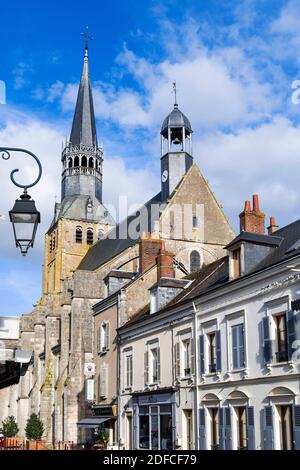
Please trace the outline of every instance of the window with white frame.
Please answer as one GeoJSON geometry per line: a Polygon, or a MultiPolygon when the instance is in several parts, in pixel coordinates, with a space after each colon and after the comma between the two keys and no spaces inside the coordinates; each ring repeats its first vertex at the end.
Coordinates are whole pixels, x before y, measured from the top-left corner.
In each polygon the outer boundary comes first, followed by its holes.
{"type": "Polygon", "coordinates": [[[201,333],[199,336],[199,370],[200,374],[204,374],[208,373],[210,374],[214,374],[221,371],[222,366],[221,361],[221,332],[219,328],[216,320],[212,320],[202,324],[201,327],[201,333]]]}
{"type": "Polygon", "coordinates": [[[190,331],[184,333],[180,333],[174,347],[175,371],[175,375],[177,379],[188,377],[194,373],[194,349],[192,336],[190,331]]]}
{"type": "Polygon", "coordinates": [[[106,399],[108,395],[108,369],[106,364],[102,364],[100,368],[100,370],[98,378],[98,400],[101,401],[106,399]]]}
{"type": "Polygon", "coordinates": [[[125,382],[125,388],[131,388],[133,385],[133,353],[132,349],[129,349],[124,351],[124,355],[125,355],[124,359],[125,371],[125,379],[124,384],[125,382]]]}
{"type": "Polygon", "coordinates": [[[105,321],[103,321],[98,331],[98,339],[97,337],[98,345],[98,351],[101,355],[102,354],[106,353],[109,349],[109,322],[105,321]]]}
{"type": "Polygon", "coordinates": [[[147,350],[144,357],[145,366],[144,371],[145,369],[145,385],[154,384],[160,382],[160,350],[158,342],[147,343],[147,350]]]}
{"type": "Polygon", "coordinates": [[[293,342],[296,337],[296,324],[294,312],[289,309],[289,300],[284,298],[282,299],[278,299],[266,305],[267,309],[267,315],[263,317],[262,322],[263,350],[265,364],[276,362],[277,363],[284,362],[292,360],[293,350],[293,342]]]}
{"type": "Polygon", "coordinates": [[[183,374],[185,377],[190,375],[191,371],[191,338],[187,338],[182,341],[183,353],[183,374]]]}

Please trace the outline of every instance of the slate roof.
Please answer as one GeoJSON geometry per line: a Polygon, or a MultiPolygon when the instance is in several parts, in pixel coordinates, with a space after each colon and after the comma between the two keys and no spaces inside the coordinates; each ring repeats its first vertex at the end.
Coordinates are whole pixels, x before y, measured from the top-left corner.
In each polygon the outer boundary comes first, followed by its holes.
{"type": "Polygon", "coordinates": [[[132,246],[138,242],[139,237],[131,237],[128,228],[135,228],[135,222],[137,222],[136,232],[150,232],[154,230],[154,221],[158,219],[158,214],[161,203],[161,193],[159,193],[151,199],[134,214],[129,216],[108,233],[106,237],[95,243],[89,250],[79,265],[78,269],[85,270],[94,270],[116,256],[132,246]],[[146,229],[139,230],[138,218],[144,213],[146,207],[147,212],[146,229]],[[151,215],[151,205],[155,210],[151,215]]]}
{"type": "Polygon", "coordinates": [[[168,128],[184,127],[191,132],[192,132],[191,124],[189,120],[179,109],[177,103],[176,105],[175,103],[174,108],[171,112],[164,120],[161,129],[161,133],[164,135],[168,128]]]}
{"type": "Polygon", "coordinates": [[[68,219],[87,221],[99,222],[113,226],[115,225],[115,222],[103,204],[99,202],[97,198],[93,196],[83,195],[76,195],[67,197],[60,203],[56,203],[55,208],[56,213],[53,219],[49,229],[49,231],[60,217],[68,219]],[[88,207],[89,203],[91,206],[91,212],[89,212],[88,207]]]}
{"type": "Polygon", "coordinates": [[[239,242],[242,241],[250,242],[258,244],[275,246],[279,246],[282,240],[282,238],[277,233],[276,231],[276,235],[271,235],[259,234],[248,232],[243,231],[225,247],[227,249],[233,246],[239,242]]]}
{"type": "Polygon", "coordinates": [[[85,52],[83,69],[79,88],[78,92],[76,105],[70,138],[70,143],[74,145],[97,146],[97,139],[95,119],[93,102],[92,91],[89,72],[88,57],[88,51],[86,47],[85,52]]]}
{"type": "MultiPolygon", "coordinates": [[[[223,286],[230,282],[230,284],[237,282],[251,275],[276,264],[300,254],[300,220],[298,220],[276,231],[276,236],[267,236],[268,238],[277,239],[277,244],[274,243],[274,249],[250,272],[244,276],[230,281],[229,278],[229,257],[227,256],[205,266],[197,272],[187,275],[184,279],[193,281],[188,287],[183,290],[171,301],[163,308],[154,314],[155,315],[171,310],[173,307],[182,305],[208,292],[223,286]]],[[[129,325],[141,322],[150,317],[150,303],[133,316],[130,321],[125,324],[121,329],[125,328],[129,325]]],[[[248,238],[252,238],[257,240],[257,236],[248,238]]]]}
{"type": "Polygon", "coordinates": [[[254,268],[252,272],[255,272],[275,264],[291,257],[295,256],[296,254],[300,254],[300,244],[296,242],[300,241],[300,219],[276,231],[276,237],[281,237],[282,240],[279,246],[273,250],[272,250],[270,254],[254,268]]]}

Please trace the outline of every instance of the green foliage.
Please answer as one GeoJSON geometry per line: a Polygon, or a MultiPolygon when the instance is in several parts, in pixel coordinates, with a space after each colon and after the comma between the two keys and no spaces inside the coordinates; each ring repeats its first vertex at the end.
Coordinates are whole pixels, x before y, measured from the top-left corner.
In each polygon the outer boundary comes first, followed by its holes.
{"type": "Polygon", "coordinates": [[[14,416],[10,416],[5,419],[2,422],[0,430],[4,437],[9,438],[16,436],[18,433],[19,429],[14,416]]]}
{"type": "Polygon", "coordinates": [[[107,444],[109,440],[109,431],[106,429],[102,429],[104,430],[101,430],[100,434],[100,438],[103,443],[107,445],[107,444]]]}
{"type": "Polygon", "coordinates": [[[37,415],[38,414],[32,413],[30,417],[28,418],[25,430],[26,435],[27,439],[32,440],[41,440],[44,431],[44,427],[42,422],[37,415]]]}

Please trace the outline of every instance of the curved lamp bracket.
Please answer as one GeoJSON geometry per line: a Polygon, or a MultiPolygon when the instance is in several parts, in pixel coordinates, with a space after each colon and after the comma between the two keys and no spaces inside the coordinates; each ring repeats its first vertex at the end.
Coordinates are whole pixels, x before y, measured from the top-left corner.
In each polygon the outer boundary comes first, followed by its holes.
{"type": "Polygon", "coordinates": [[[27,189],[36,185],[39,181],[41,177],[42,173],[42,167],[40,162],[36,155],[29,151],[24,149],[18,148],[0,147],[0,153],[2,153],[2,159],[6,160],[10,159],[11,155],[10,152],[18,152],[25,153],[29,155],[34,158],[34,159],[38,165],[39,171],[38,177],[36,179],[33,183],[26,185],[19,184],[15,179],[14,175],[19,171],[19,169],[15,169],[11,171],[10,176],[11,180],[15,186],[19,187],[24,189],[24,192],[27,192],[27,189]]]}

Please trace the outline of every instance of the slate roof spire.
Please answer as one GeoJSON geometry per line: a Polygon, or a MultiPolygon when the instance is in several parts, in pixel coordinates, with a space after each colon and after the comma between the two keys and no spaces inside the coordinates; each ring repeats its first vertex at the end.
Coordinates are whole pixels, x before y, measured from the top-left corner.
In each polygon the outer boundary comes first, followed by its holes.
{"type": "Polygon", "coordinates": [[[70,138],[70,143],[74,145],[97,146],[97,137],[92,92],[89,70],[88,55],[88,42],[86,37],[83,69],[80,82],[74,116],[70,138]]]}

